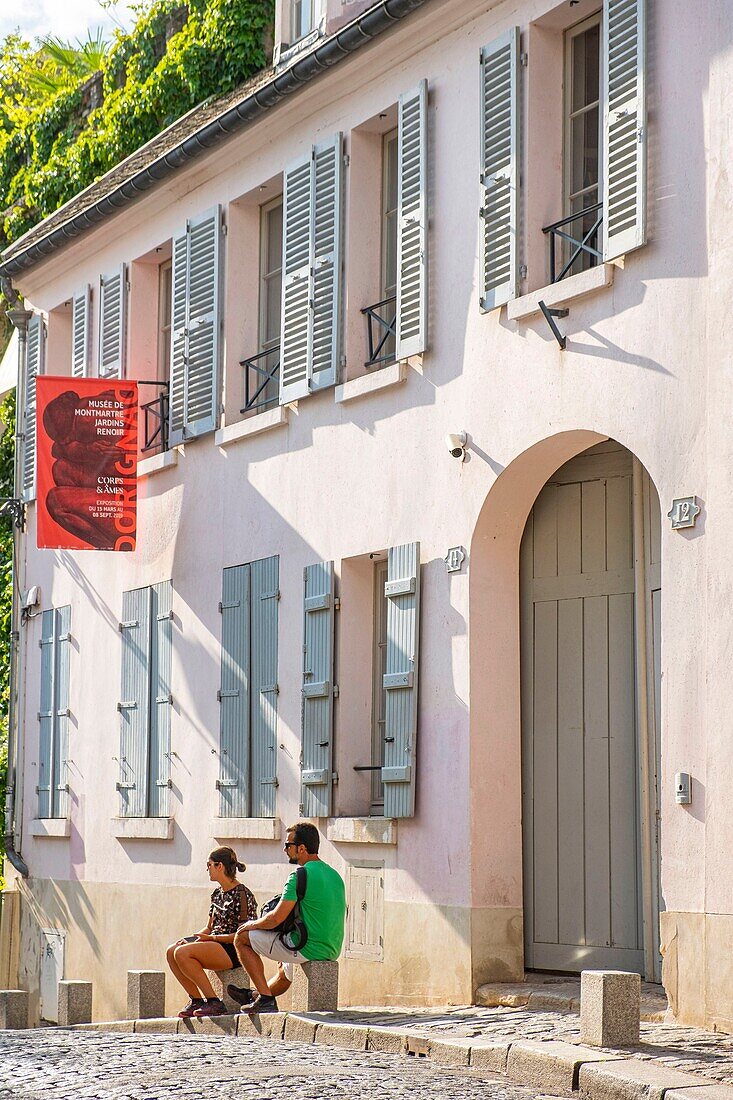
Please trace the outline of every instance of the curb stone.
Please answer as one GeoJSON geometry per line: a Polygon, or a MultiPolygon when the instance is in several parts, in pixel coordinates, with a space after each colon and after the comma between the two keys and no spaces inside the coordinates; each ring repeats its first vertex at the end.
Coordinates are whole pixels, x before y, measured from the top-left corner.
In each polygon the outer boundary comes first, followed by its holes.
{"type": "Polygon", "coordinates": [[[587,1097],[591,1100],[662,1100],[668,1090],[695,1086],[707,1089],[714,1087],[714,1083],[703,1086],[698,1076],[647,1060],[628,1057],[601,1065],[581,1064],[579,1075],[579,1090],[582,1097],[587,1097]]]}
{"type": "Polygon", "coordinates": [[[506,1071],[513,1080],[534,1086],[548,1092],[554,1091],[571,1092],[578,1089],[579,1068],[584,1064],[622,1059],[624,1055],[600,1051],[590,1047],[566,1043],[560,1040],[522,1040],[511,1044],[509,1052],[506,1071]]]}

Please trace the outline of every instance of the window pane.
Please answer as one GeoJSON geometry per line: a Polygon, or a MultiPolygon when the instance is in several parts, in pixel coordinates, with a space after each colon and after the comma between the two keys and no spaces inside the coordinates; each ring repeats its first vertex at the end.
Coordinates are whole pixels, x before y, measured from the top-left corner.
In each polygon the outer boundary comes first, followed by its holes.
{"type": "Polygon", "coordinates": [[[600,60],[599,56],[600,40],[600,28],[597,23],[584,32],[574,37],[572,41],[572,100],[571,111],[576,111],[591,103],[597,102],[599,98],[599,86],[600,60]]]}
{"type": "Polygon", "coordinates": [[[263,344],[268,344],[273,341],[279,340],[280,336],[282,281],[282,276],[278,273],[272,276],[266,281],[265,288],[266,301],[265,308],[265,331],[263,335],[263,344]]]}
{"type": "Polygon", "coordinates": [[[599,155],[599,107],[594,107],[571,120],[572,161],[571,169],[570,192],[574,194],[598,183],[599,155]]]}
{"type": "Polygon", "coordinates": [[[280,269],[282,261],[282,242],[283,208],[281,203],[269,211],[267,215],[267,251],[266,256],[267,274],[280,269]]]}

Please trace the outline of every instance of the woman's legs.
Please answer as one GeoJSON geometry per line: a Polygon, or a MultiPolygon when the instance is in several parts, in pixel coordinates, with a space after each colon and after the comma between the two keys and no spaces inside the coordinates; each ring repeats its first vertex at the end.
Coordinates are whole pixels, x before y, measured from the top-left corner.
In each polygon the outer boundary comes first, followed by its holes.
{"type": "Polygon", "coordinates": [[[166,956],[166,960],[173,975],[186,992],[192,998],[197,998],[200,996],[198,988],[191,980],[186,977],[177,964],[175,958],[175,954],[181,944],[173,944],[167,949],[166,956]]]}
{"type": "Polygon", "coordinates": [[[228,954],[220,943],[209,941],[196,942],[184,944],[175,948],[173,953],[175,966],[181,975],[178,979],[191,996],[201,996],[207,999],[216,997],[213,988],[204,970],[224,970],[233,968],[228,954]]]}

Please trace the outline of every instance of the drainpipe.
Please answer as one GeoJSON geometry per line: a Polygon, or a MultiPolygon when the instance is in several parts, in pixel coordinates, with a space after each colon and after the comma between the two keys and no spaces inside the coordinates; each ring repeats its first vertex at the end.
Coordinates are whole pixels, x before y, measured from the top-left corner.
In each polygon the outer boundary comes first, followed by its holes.
{"type": "MultiPolygon", "coordinates": [[[[20,594],[18,585],[22,530],[13,522],[11,632],[8,726],[8,746],[6,803],[4,836],[6,858],[23,878],[28,878],[29,870],[19,851],[22,831],[23,759],[23,743],[24,723],[19,721],[19,702],[22,697],[22,663],[20,651],[20,594]]],[[[27,348],[27,327],[32,314],[24,309],[17,292],[6,277],[1,282],[2,291],[11,308],[5,312],[19,334],[19,367],[16,406],[14,479],[14,497],[18,500],[21,496],[20,463],[22,440],[21,424],[25,398],[24,385],[27,348]]]]}

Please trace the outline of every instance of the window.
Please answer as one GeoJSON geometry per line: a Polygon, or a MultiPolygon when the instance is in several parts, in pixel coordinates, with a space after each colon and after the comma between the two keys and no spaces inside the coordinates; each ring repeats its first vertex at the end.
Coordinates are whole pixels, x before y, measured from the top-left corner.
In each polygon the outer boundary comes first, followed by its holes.
{"type": "MultiPolygon", "coordinates": [[[[601,14],[597,14],[567,31],[565,38],[565,154],[564,199],[565,215],[569,216],[590,208],[591,212],[571,223],[571,232],[574,237],[585,238],[591,231],[598,218],[597,206],[600,201],[600,163],[601,133],[600,100],[601,14]]],[[[583,250],[568,273],[576,273],[595,265],[599,258],[583,250]]],[[[587,242],[593,249],[598,247],[598,231],[587,242]]],[[[566,260],[570,258],[570,245],[566,243],[566,260]]]]}
{"type": "Polygon", "coordinates": [[[38,817],[42,819],[68,817],[67,763],[68,759],[70,645],[70,605],[46,611],[42,613],[41,662],[41,683],[39,717],[38,802],[38,817]]]}
{"type": "Polygon", "coordinates": [[[98,377],[122,377],[124,372],[126,348],[126,335],[127,273],[124,263],[117,270],[101,277],[99,291],[100,303],[98,365],[98,377]]]}
{"type": "Polygon", "coordinates": [[[123,593],[122,620],[119,625],[122,641],[121,698],[117,706],[121,717],[120,771],[117,786],[121,801],[121,817],[167,817],[169,813],[170,755],[172,620],[172,584],[167,581],[152,586],[123,593]]]}
{"type": "Polygon", "coordinates": [[[36,491],[36,377],[44,372],[45,346],[46,329],[42,318],[39,314],[32,314],[28,326],[25,369],[22,402],[18,407],[22,409],[23,437],[21,460],[22,464],[22,494],[25,502],[35,499],[36,491]]]}
{"type": "Polygon", "coordinates": [[[290,43],[293,44],[308,34],[315,28],[317,17],[318,0],[290,0],[290,43]]]}
{"type": "Polygon", "coordinates": [[[91,314],[91,287],[87,284],[80,289],[73,295],[72,314],[72,375],[82,377],[90,373],[91,314]]]}
{"type": "Polygon", "coordinates": [[[257,412],[279,401],[279,371],[282,307],[282,255],[283,233],[283,201],[281,195],[260,208],[260,269],[259,292],[259,354],[246,365],[245,388],[245,412],[257,412]]]}
{"type": "Polygon", "coordinates": [[[158,368],[157,378],[164,381],[169,377],[171,350],[172,290],[172,260],[167,260],[159,266],[159,311],[158,368]]]}
{"type": "Polygon", "coordinates": [[[220,771],[217,785],[220,795],[219,816],[228,818],[275,817],[276,765],[279,568],[279,558],[274,556],[223,570],[221,610],[222,617],[220,709],[220,771]]]}
{"type": "Polygon", "coordinates": [[[381,769],[384,765],[385,753],[386,705],[386,692],[384,688],[384,678],[387,668],[387,600],[385,594],[385,586],[388,576],[387,558],[374,562],[374,605],[373,628],[372,681],[372,713],[371,766],[380,770],[372,771],[371,796],[371,813],[382,814],[384,804],[384,787],[381,776],[381,769]]]}
{"type": "MultiPolygon", "coordinates": [[[[393,319],[396,313],[398,233],[398,131],[394,129],[383,136],[382,157],[382,205],[381,260],[381,299],[389,304],[385,305],[382,315],[389,320],[393,319]]],[[[380,356],[386,363],[394,360],[396,349],[396,335],[394,331],[388,333],[384,344],[380,351],[380,356]]]]}

